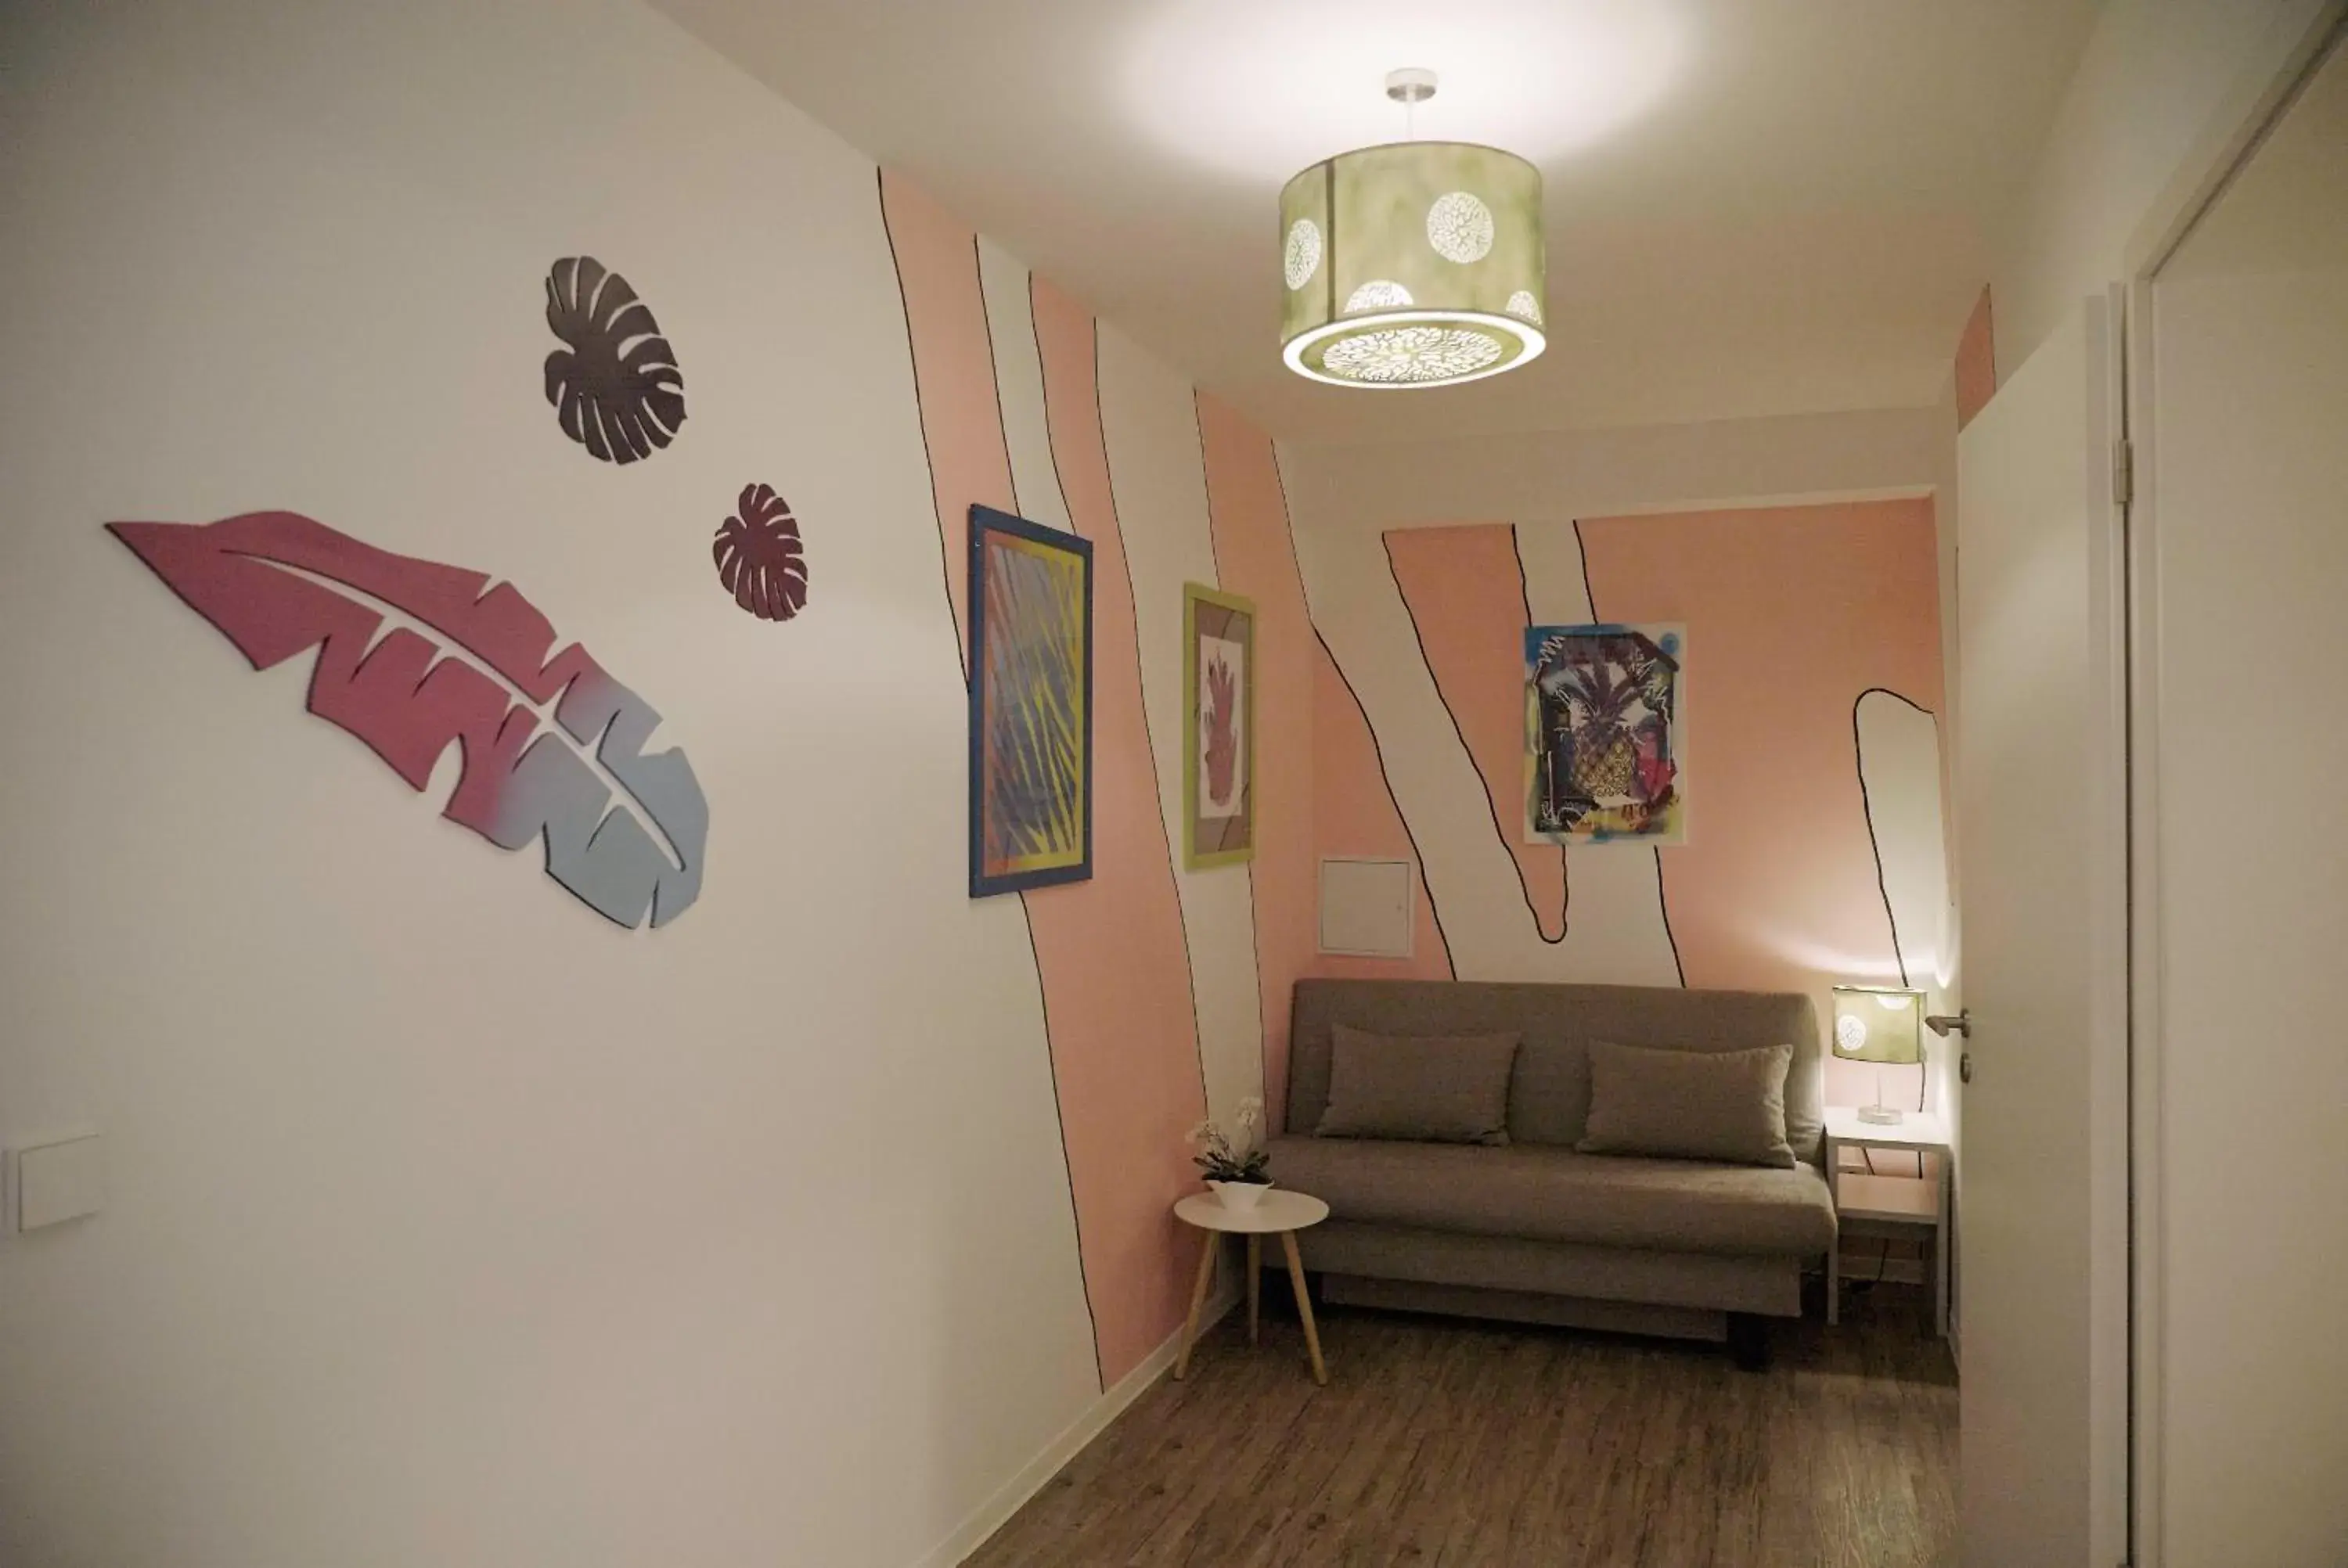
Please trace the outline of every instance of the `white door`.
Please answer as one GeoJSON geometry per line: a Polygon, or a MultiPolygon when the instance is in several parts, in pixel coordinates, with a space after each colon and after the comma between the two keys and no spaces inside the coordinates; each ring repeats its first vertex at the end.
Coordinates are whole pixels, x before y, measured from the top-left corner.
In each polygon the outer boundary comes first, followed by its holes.
{"type": "Polygon", "coordinates": [[[1961,1542],[1966,1568],[2111,1568],[2124,1553],[2126,1364],[2125,810],[2119,616],[2120,530],[2111,506],[2111,415],[2117,376],[2108,306],[2086,302],[2023,364],[1960,436],[1958,846],[1964,979],[1972,1036],[1951,1043],[1971,1059],[1962,1095],[1961,1276],[1963,1281],[1961,1542]]]}
{"type": "Polygon", "coordinates": [[[2158,1113],[2147,1142],[2158,1153],[2159,1220],[2145,1286],[2160,1317],[2146,1345],[2145,1460],[2156,1505],[2141,1516],[2139,1562],[2179,1568],[2233,1563],[2323,1568],[2348,1563],[2348,1032],[2341,1023],[2342,975],[2348,942],[2348,46],[2336,47],[2151,282],[2140,343],[2149,509],[2137,544],[2149,589],[2141,657],[2151,712],[2138,739],[2137,769],[2153,785],[2146,919],[2154,945],[2144,967],[2157,982],[2158,1113]]]}

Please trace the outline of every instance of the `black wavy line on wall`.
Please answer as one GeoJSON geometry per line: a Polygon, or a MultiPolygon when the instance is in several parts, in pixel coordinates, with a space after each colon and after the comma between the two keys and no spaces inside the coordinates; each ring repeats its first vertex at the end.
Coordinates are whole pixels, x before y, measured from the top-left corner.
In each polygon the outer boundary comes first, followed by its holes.
{"type": "MultiPolygon", "coordinates": [[[[1900,693],[1889,688],[1869,687],[1859,693],[1852,703],[1852,730],[1854,765],[1861,791],[1863,816],[1866,821],[1876,869],[1879,893],[1884,907],[1894,954],[1903,986],[1913,986],[1900,939],[1897,917],[1888,890],[1881,853],[1873,819],[1871,800],[1867,787],[1859,725],[1859,710],[1866,696],[1879,693],[1897,700],[1918,712],[1933,719],[1937,732],[1937,713],[1900,693]]],[[[1930,1084],[1929,1069],[1919,1063],[1919,1112],[1922,1112],[1930,1084]]],[[[1925,1168],[1923,1153],[1916,1153],[1916,1172],[1921,1179],[1925,1168]]]]}
{"type": "Polygon", "coordinates": [[[1372,744],[1389,804],[1410,845],[1415,872],[1443,944],[1447,972],[1451,979],[1457,979],[1456,962],[1430,883],[1425,873],[1426,859],[1386,774],[1384,745],[1364,703],[1316,623],[1313,630],[1316,641],[1351,698],[1372,744]]]}
{"type": "MultiPolygon", "coordinates": [[[[1107,1387],[1097,1322],[1091,1299],[1089,1276],[1086,1266],[1083,1227],[1076,1208],[1073,1166],[1068,1154],[1065,1112],[1055,1062],[1051,1072],[1056,1111],[1061,1132],[1063,1158],[1070,1194],[1072,1231],[1076,1242],[1079,1267],[1095,1351],[1097,1381],[1105,1394],[1107,1387]]],[[[1057,449],[1052,446],[1047,397],[1045,427],[1047,450],[1052,458],[1055,486],[1060,490],[1063,511],[1074,528],[1074,514],[1067,506],[1065,481],[1060,473],[1057,449]]],[[[999,368],[994,364],[992,321],[985,313],[983,264],[980,278],[982,316],[987,320],[990,367],[994,374],[999,419],[1002,415],[999,368]]],[[[1005,469],[1010,477],[1015,506],[1017,498],[1016,469],[1010,457],[1005,436],[1005,469]]],[[[1049,1025],[1048,991],[1042,984],[1040,952],[1035,954],[1039,989],[1045,997],[1047,1040],[1049,1025]]],[[[1030,331],[1034,336],[1033,272],[1028,272],[1030,331]]],[[[1039,337],[1036,344],[1040,396],[1044,367],[1039,337]]],[[[1031,952],[1034,948],[1032,917],[1029,921],[1031,952]]],[[[1024,911],[1028,896],[1023,890],[1021,896],[1024,911]]]]}
{"type": "MultiPolygon", "coordinates": [[[[904,321],[907,362],[915,394],[917,422],[922,433],[925,469],[930,478],[933,514],[935,510],[935,470],[926,419],[921,415],[918,357],[914,348],[910,307],[905,295],[901,265],[888,219],[885,172],[876,168],[876,200],[891,259],[892,273],[899,291],[901,315],[904,321]]],[[[969,671],[961,623],[952,598],[945,518],[936,516],[940,548],[940,583],[953,629],[958,664],[967,690],[969,671]]]]}
{"type": "MultiPolygon", "coordinates": [[[[1201,1117],[1210,1116],[1195,961],[1189,940],[1187,917],[1181,902],[1179,874],[1172,847],[1156,763],[1157,750],[1154,732],[1151,728],[1145,677],[1141,671],[1138,600],[1128,548],[1125,544],[1117,503],[1101,390],[1100,336],[1097,317],[1087,317],[1092,322],[1093,387],[1097,425],[1101,433],[1104,472],[1112,527],[1117,529],[1120,557],[1127,579],[1129,602],[1133,605],[1137,685],[1141,687],[1140,711],[1150,756],[1149,778],[1159,809],[1151,815],[1159,826],[1169,886],[1174,896],[1178,927],[1182,935],[1186,976],[1193,1010],[1193,1041],[1199,1073],[1201,1117]]],[[[1059,461],[1055,448],[1054,460],[1056,477],[1059,461]]],[[[1043,357],[1038,341],[1039,374],[1043,357]]],[[[1049,445],[1049,421],[1046,415],[1046,438],[1049,445]]]]}
{"type": "MultiPolygon", "coordinates": [[[[1026,893],[1019,893],[1023,927],[1027,938],[1045,1035],[1046,1079],[1051,1085],[1069,1203],[1070,1233],[1076,1243],[1080,1290],[1084,1299],[1095,1360],[1097,1388],[1105,1394],[1107,1387],[1098,1326],[1084,1254],[1082,1221],[1076,1208],[1065,1114],[1052,1048],[1052,1019],[1047,989],[1044,985],[1026,893]]],[[[921,405],[920,380],[910,312],[893,232],[889,226],[884,172],[876,168],[876,201],[889,247],[906,332],[907,364],[913,386],[933,513],[936,509],[935,467],[928,434],[928,421],[921,405]]],[[[945,518],[935,517],[940,547],[941,587],[966,690],[970,677],[963,630],[952,597],[945,518]]],[[[981,316],[985,318],[983,276],[980,282],[981,316]]],[[[991,324],[989,328],[990,373],[994,374],[991,324]]],[[[976,241],[973,234],[973,266],[977,264],[976,241]]],[[[995,388],[1000,419],[999,379],[995,388]]],[[[1006,446],[1005,467],[1010,469],[1006,446]]]]}
{"type": "MultiPolygon", "coordinates": [[[[1559,935],[1554,940],[1543,935],[1542,939],[1554,945],[1561,944],[1571,928],[1571,868],[1564,844],[1554,845],[1560,863],[1561,896],[1559,935]]],[[[1529,577],[1522,559],[1520,533],[1518,526],[1512,523],[1509,527],[1512,552],[1516,559],[1525,630],[1529,630],[1533,622],[1529,600],[1529,577]]],[[[1536,913],[1536,928],[1539,933],[1539,920],[1536,913]]],[[[1587,576],[1585,564],[1584,572],[1586,589],[1587,576]]]]}
{"type": "MultiPolygon", "coordinates": [[[[1673,928],[1659,845],[1649,851],[1654,857],[1659,909],[1680,984],[1684,989],[1687,983],[1684,964],[1673,928]]],[[[1601,622],[1590,574],[1586,544],[1582,535],[1581,519],[1575,518],[1571,522],[1585,593],[1593,622],[1601,622]]]]}
{"type": "MultiPolygon", "coordinates": [[[[1560,906],[1557,936],[1550,936],[1501,814],[1500,803],[1490,781],[1484,776],[1426,648],[1416,610],[1402,581],[1392,552],[1391,531],[1382,532],[1380,538],[1389,569],[1389,577],[1411,622],[1421,660],[1469,766],[1479,781],[1495,833],[1519,882],[1520,895],[1538,938],[1550,947],[1561,944],[1567,934],[1566,908],[1560,906]]],[[[1530,624],[1528,591],[1514,528],[1510,524],[1512,555],[1517,559],[1520,602],[1527,606],[1527,626],[1530,624]]],[[[1564,852],[1561,845],[1558,850],[1561,863],[1564,852]]]]}
{"type": "MultiPolygon", "coordinates": [[[[1019,496],[1017,471],[1008,446],[1008,423],[1003,402],[999,362],[995,346],[992,314],[988,307],[983,255],[978,234],[973,230],[972,242],[973,278],[978,292],[980,322],[986,343],[990,374],[990,389],[994,398],[998,431],[1003,432],[1004,475],[1011,495],[1011,513],[1025,519],[1027,516],[1019,496]]],[[[1029,283],[1032,324],[1032,272],[1029,283]]]]}
{"type": "Polygon", "coordinates": [[[1287,540],[1307,624],[1313,631],[1320,650],[1352,700],[1380,765],[1382,784],[1397,824],[1402,826],[1413,855],[1413,872],[1428,904],[1429,912],[1443,945],[1447,974],[1457,979],[1456,963],[1433,892],[1425,873],[1425,860],[1385,769],[1384,749],[1375,726],[1358,695],[1312,614],[1309,588],[1296,544],[1292,508],[1286,490],[1284,468],[1274,447],[1274,474],[1280,491],[1283,518],[1289,519],[1287,540]]]}
{"type": "Polygon", "coordinates": [[[1937,728],[1937,713],[1895,691],[1879,686],[1864,689],[1852,702],[1851,722],[1854,764],[1861,793],[1863,808],[1875,864],[1879,894],[1882,902],[1902,985],[1912,987],[1913,983],[1900,942],[1896,912],[1890,897],[1882,855],[1873,818],[1871,799],[1868,790],[1859,719],[1859,708],[1868,695],[1880,694],[1900,702],[1917,712],[1933,720],[1937,728]]]}
{"type": "MultiPolygon", "coordinates": [[[[1251,798],[1251,856],[1241,867],[1248,879],[1252,965],[1257,1004],[1259,1097],[1269,1102],[1268,1046],[1270,1025],[1263,1014],[1263,985],[1262,947],[1262,920],[1254,877],[1254,852],[1261,842],[1261,798],[1254,783],[1254,758],[1248,758],[1249,779],[1246,786],[1251,798]]],[[[1205,444],[1199,388],[1192,386],[1192,416],[1198,445],[1202,489],[1207,500],[1210,551],[1218,590],[1225,589],[1215,526],[1215,502],[1205,444]]],[[[1186,733],[1183,745],[1189,747],[1198,743],[1195,736],[1186,733]]],[[[1260,631],[1262,606],[1258,605],[1257,626],[1260,631]]],[[[1192,653],[1187,645],[1182,655],[1187,661],[1192,653]]],[[[1184,715],[1186,726],[1191,720],[1187,710],[1184,715]]],[[[1287,526],[1283,502],[1282,528],[1287,526]]]]}

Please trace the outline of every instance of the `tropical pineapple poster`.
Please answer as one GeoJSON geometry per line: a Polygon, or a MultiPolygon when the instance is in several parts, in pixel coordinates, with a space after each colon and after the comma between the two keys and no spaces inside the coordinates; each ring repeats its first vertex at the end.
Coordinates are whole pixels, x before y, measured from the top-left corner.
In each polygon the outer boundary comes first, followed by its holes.
{"type": "Polygon", "coordinates": [[[1252,687],[1254,607],[1251,600],[1193,583],[1185,585],[1185,705],[1189,738],[1185,755],[1185,866],[1193,869],[1249,861],[1254,851],[1252,687]]]}
{"type": "Polygon", "coordinates": [[[1089,542],[979,505],[972,507],[970,526],[969,598],[972,645],[970,682],[970,892],[974,897],[1090,878],[1092,868],[1092,548],[1089,542]]]}
{"type": "Polygon", "coordinates": [[[1663,845],[1684,843],[1687,830],[1684,672],[1686,636],[1684,625],[1601,625],[1529,627],[1526,632],[1527,829],[1529,841],[1566,844],[1619,842],[1663,845]]]}

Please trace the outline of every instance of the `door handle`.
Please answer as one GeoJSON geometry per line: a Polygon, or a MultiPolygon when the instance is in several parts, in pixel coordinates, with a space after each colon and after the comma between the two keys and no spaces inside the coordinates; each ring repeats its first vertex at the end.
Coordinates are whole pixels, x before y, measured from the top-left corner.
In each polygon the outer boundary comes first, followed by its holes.
{"type": "Polygon", "coordinates": [[[1961,1009],[1957,1015],[1929,1015],[1922,1021],[1940,1037],[1945,1038],[1952,1031],[1965,1038],[1970,1039],[1970,1008],[1961,1009]]]}

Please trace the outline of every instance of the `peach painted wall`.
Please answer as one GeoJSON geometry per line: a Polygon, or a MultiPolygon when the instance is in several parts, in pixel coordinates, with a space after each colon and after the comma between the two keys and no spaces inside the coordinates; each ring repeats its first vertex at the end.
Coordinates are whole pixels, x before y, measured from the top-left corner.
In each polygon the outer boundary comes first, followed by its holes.
{"type": "MultiPolygon", "coordinates": [[[[1661,900],[1680,968],[1688,986],[1807,990],[1826,1009],[1836,982],[1899,983],[1902,977],[1881,854],[1910,865],[1917,812],[1934,821],[1931,797],[1877,803],[1878,814],[1906,825],[1898,844],[1879,845],[1861,783],[1857,703],[1876,688],[1936,715],[1943,700],[1932,500],[1916,499],[1653,514],[1539,524],[1549,553],[1570,528],[1593,616],[1603,620],[1684,622],[1689,629],[1688,741],[1692,814],[1689,844],[1660,850],[1661,900]]],[[[1521,629],[1527,621],[1526,549],[1512,526],[1426,526],[1385,530],[1380,544],[1405,615],[1387,637],[1416,638],[1410,662],[1423,665],[1439,701],[1423,712],[1393,706],[1385,745],[1463,749],[1475,766],[1443,786],[1443,815],[1407,830],[1381,783],[1356,695],[1332,660],[1317,685],[1315,785],[1323,854],[1351,835],[1438,856],[1486,856],[1485,832],[1500,832],[1545,917],[1581,871],[1571,915],[1609,927],[1654,916],[1655,888],[1607,887],[1595,874],[1621,849],[1588,849],[1564,866],[1509,833],[1521,765],[1521,629]],[[1472,807],[1453,796],[1478,789],[1472,807]]],[[[1453,932],[1448,958],[1490,978],[1645,980],[1601,963],[1560,974],[1551,949],[1488,952],[1492,932],[1469,921],[1468,937],[1453,932]]],[[[1838,1104],[1873,1098],[1874,1070],[1828,1062],[1828,1094],[1838,1104]]],[[[1921,1082],[1916,1069],[1887,1070],[1883,1092],[1912,1099],[1921,1082]]],[[[1935,774],[1926,724],[1926,777],[1935,774]]]]}
{"type": "Polygon", "coordinates": [[[1252,886],[1264,1056],[1264,1099],[1273,1108],[1284,1105],[1292,982],[1312,969],[1316,949],[1317,865],[1313,852],[1313,733],[1316,645],[1310,621],[1272,442],[1218,398],[1200,393],[1197,405],[1218,574],[1222,589],[1251,598],[1256,607],[1254,800],[1256,854],[1247,871],[1252,886]]]}
{"type": "MultiPolygon", "coordinates": [[[[1197,1185],[1182,1139],[1205,1105],[1189,966],[1142,705],[1133,592],[1112,503],[1094,381],[1094,319],[1040,280],[1031,294],[1054,466],[1071,521],[1094,545],[1094,876],[1088,881],[1023,893],[1034,944],[1102,1382],[1120,1380],[1180,1325],[1189,1255],[1179,1244],[1170,1204],[1197,1185]]],[[[884,173],[881,197],[902,285],[944,552],[962,627],[969,505],[1015,509],[974,235],[905,179],[884,173]]]]}
{"type": "Polygon", "coordinates": [[[1359,702],[1324,643],[1318,645],[1314,667],[1313,739],[1313,835],[1316,859],[1332,856],[1406,859],[1413,866],[1415,927],[1413,953],[1407,960],[1314,954],[1311,972],[1318,977],[1378,979],[1452,979],[1454,972],[1447,943],[1426,890],[1419,853],[1386,783],[1377,743],[1359,702]]]}
{"type": "Polygon", "coordinates": [[[1953,369],[1959,429],[1964,428],[1993,395],[1998,386],[1994,358],[1994,326],[1990,288],[1985,284],[1971,312],[1957,345],[1953,369]]]}
{"type": "Polygon", "coordinates": [[[977,416],[975,405],[994,401],[994,374],[975,258],[976,237],[914,184],[884,172],[880,184],[884,219],[904,303],[943,552],[944,574],[957,627],[966,630],[966,507],[975,502],[1011,511],[1013,506],[1010,467],[998,414],[989,419],[977,416]]]}
{"type": "MultiPolygon", "coordinates": [[[[1595,610],[1608,620],[1685,622],[1689,630],[1690,843],[1661,851],[1665,899],[1690,986],[1809,989],[1825,1004],[1827,988],[1845,979],[1897,983],[1899,969],[1858,769],[1853,708],[1864,691],[1881,687],[1936,713],[1942,701],[1933,518],[1929,497],[1884,501],[1587,519],[1580,526],[1595,610]]],[[[1872,1098],[1874,1070],[1828,1061],[1828,1100],[1846,1103],[1872,1098]]],[[[1889,1070],[1886,1093],[1915,1093],[1916,1070],[1889,1070]]]]}
{"type": "Polygon", "coordinates": [[[1463,743],[1483,780],[1497,835],[1514,856],[1529,908],[1544,941],[1556,943],[1565,937],[1566,874],[1564,853],[1557,846],[1527,842],[1523,825],[1525,733],[1523,630],[1527,622],[1525,586],[1514,527],[1503,524],[1394,530],[1384,538],[1391,570],[1407,608],[1426,661],[1463,743]]]}

